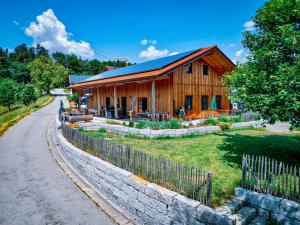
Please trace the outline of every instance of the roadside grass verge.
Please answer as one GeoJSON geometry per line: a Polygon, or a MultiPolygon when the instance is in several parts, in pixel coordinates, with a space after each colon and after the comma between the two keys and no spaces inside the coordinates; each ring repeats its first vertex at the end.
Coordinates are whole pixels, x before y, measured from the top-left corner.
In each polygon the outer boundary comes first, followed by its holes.
{"type": "Polygon", "coordinates": [[[48,95],[40,97],[34,104],[33,102],[30,106],[21,105],[17,105],[12,108],[14,109],[10,111],[6,111],[5,112],[4,107],[0,107],[2,113],[0,115],[0,136],[1,136],[12,126],[20,120],[29,114],[50,103],[53,101],[54,97],[48,95]]]}
{"type": "Polygon", "coordinates": [[[159,139],[141,138],[133,136],[126,136],[116,135],[102,130],[96,131],[82,131],[93,136],[107,138],[123,144],[129,145],[138,150],[146,152],[150,154],[167,158],[183,164],[208,170],[213,173],[213,183],[212,185],[213,191],[212,202],[214,207],[222,204],[234,194],[234,189],[240,185],[241,179],[241,160],[243,154],[258,155],[262,155],[281,160],[291,165],[300,165],[300,133],[288,134],[277,134],[271,133],[263,129],[245,128],[240,128],[212,134],[195,135],[178,138],[163,138],[159,139]]]}

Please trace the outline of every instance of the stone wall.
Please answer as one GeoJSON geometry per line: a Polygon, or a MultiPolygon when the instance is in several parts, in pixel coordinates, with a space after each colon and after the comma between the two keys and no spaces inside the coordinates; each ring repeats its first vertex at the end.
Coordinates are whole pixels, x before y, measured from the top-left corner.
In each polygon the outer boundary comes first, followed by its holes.
{"type": "MultiPolygon", "coordinates": [[[[203,134],[217,132],[221,131],[220,126],[207,126],[190,128],[174,129],[169,129],[153,130],[148,128],[146,129],[141,129],[119,125],[114,125],[108,124],[104,122],[99,123],[95,123],[81,123],[80,125],[84,128],[88,130],[96,130],[100,128],[103,128],[110,132],[123,135],[134,135],[153,138],[158,137],[177,137],[190,135],[195,134],[203,134]]],[[[232,128],[255,127],[261,127],[263,120],[259,121],[243,122],[237,123],[233,123],[232,128]]]]}
{"type": "Polygon", "coordinates": [[[232,224],[232,220],[226,215],[219,214],[209,207],[202,205],[197,201],[193,200],[152,183],[146,181],[125,170],[119,168],[109,163],[91,155],[77,148],[68,142],[63,136],[58,128],[60,125],[58,119],[56,123],[56,128],[53,136],[55,143],[60,145],[61,152],[64,158],[83,176],[87,179],[102,193],[124,209],[124,211],[138,223],[145,224],[193,224],[197,225],[206,224],[218,224],[223,225],[232,224]]]}
{"type": "Polygon", "coordinates": [[[243,200],[248,206],[258,209],[258,212],[262,214],[267,213],[271,219],[278,222],[282,224],[296,225],[300,225],[300,207],[299,203],[285,199],[268,195],[255,192],[251,191],[241,188],[236,188],[235,193],[236,197],[243,200]]]}

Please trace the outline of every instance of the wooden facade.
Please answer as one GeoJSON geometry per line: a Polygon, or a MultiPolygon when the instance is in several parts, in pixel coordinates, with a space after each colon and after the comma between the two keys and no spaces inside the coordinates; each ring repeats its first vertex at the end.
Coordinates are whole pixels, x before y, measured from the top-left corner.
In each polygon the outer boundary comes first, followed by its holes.
{"type": "MultiPolygon", "coordinates": [[[[221,101],[222,109],[229,110],[230,104],[226,93],[226,89],[222,82],[222,76],[203,60],[199,58],[199,60],[192,62],[192,74],[185,73],[185,67],[179,67],[177,70],[163,78],[155,80],[155,108],[156,112],[169,112],[173,117],[176,110],[180,107],[185,107],[186,103],[185,101],[186,96],[192,96],[192,111],[199,113],[201,112],[201,95],[208,95],[208,104],[211,103],[212,96],[221,95],[221,101]],[[208,65],[208,75],[203,75],[203,65],[208,65]]],[[[136,112],[146,111],[151,112],[152,98],[152,80],[146,81],[127,83],[119,83],[111,85],[100,86],[92,89],[93,96],[89,100],[88,107],[96,109],[109,106],[114,106],[114,88],[116,89],[117,101],[119,115],[122,110],[122,104],[126,106],[126,112],[133,110],[136,112]],[[142,108],[142,100],[146,98],[147,106],[146,110],[142,108]],[[107,101],[108,97],[110,105],[106,105],[107,101]],[[124,103],[124,99],[126,99],[126,103],[124,103]],[[98,106],[98,102],[100,102],[99,108],[98,106]]]]}
{"type": "Polygon", "coordinates": [[[223,110],[229,110],[230,106],[229,100],[226,94],[226,88],[222,82],[223,74],[228,71],[234,69],[234,64],[230,62],[226,62],[227,58],[219,51],[214,51],[208,55],[191,60],[184,63],[166,74],[159,76],[149,78],[144,76],[134,80],[129,80],[118,78],[119,80],[115,82],[105,83],[98,83],[86,85],[93,94],[88,103],[88,107],[100,110],[104,110],[108,107],[117,107],[116,117],[127,115],[129,111],[140,112],[144,111],[151,112],[168,112],[172,116],[176,116],[176,111],[181,107],[187,108],[187,100],[191,108],[188,110],[199,114],[204,110],[208,110],[213,96],[218,96],[219,102],[218,106],[223,110]],[[206,98],[208,109],[203,109],[203,102],[206,98]],[[207,76],[202,72],[208,72],[207,76]],[[186,69],[191,66],[190,71],[186,69]],[[156,104],[152,105],[154,99],[156,104]]]}

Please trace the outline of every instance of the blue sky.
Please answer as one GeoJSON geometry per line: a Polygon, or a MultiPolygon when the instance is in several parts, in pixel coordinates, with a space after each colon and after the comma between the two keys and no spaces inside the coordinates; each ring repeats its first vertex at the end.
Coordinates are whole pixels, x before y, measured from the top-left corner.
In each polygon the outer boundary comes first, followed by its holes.
{"type": "Polygon", "coordinates": [[[87,0],[83,1],[29,0],[24,1],[18,0],[0,0],[0,46],[12,49],[22,42],[31,46],[37,43],[41,43],[51,51],[60,50],[66,53],[74,53],[85,58],[97,58],[101,60],[105,59],[97,54],[101,53],[109,56],[126,57],[132,62],[140,62],[155,58],[216,44],[233,60],[242,61],[246,54],[241,45],[243,29],[251,29],[251,19],[258,7],[262,6],[264,1],[260,0],[234,0],[230,1],[218,0],[212,1],[190,0],[181,1],[177,0],[169,1],[158,0],[142,1],[129,0],[125,1],[105,1],[87,0]]]}

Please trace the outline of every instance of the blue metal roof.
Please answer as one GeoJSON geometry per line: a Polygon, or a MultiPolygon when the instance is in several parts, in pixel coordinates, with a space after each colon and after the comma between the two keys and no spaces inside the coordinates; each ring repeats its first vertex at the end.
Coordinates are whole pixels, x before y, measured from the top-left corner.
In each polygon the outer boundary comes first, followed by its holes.
{"type": "Polygon", "coordinates": [[[93,77],[95,75],[69,75],[69,83],[72,85],[76,83],[79,83],[84,81],[89,78],[93,77]]]}
{"type": "Polygon", "coordinates": [[[190,55],[199,50],[200,49],[195,49],[197,50],[193,50],[186,52],[170,56],[154,60],[149,61],[142,63],[116,69],[113,69],[99,74],[91,77],[84,81],[89,81],[103,79],[131,74],[139,73],[149,71],[160,69],[181,59],[189,55],[190,55]]]}

